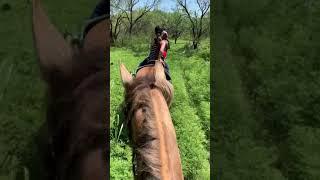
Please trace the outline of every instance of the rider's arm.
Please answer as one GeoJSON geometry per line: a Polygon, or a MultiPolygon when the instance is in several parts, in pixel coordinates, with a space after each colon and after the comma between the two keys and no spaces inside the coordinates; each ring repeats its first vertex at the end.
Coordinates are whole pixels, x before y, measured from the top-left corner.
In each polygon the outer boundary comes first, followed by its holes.
{"type": "Polygon", "coordinates": [[[162,40],[160,43],[161,47],[160,45],[160,51],[162,54],[163,58],[166,58],[167,54],[167,51],[166,53],[165,49],[167,42],[166,40],[162,40]]]}

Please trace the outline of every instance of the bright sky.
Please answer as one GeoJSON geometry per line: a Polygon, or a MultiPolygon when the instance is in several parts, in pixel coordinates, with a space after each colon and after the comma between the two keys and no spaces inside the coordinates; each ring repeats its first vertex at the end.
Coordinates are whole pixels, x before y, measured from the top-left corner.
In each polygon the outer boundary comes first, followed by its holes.
{"type": "Polygon", "coordinates": [[[160,6],[159,8],[164,11],[173,11],[175,9],[176,5],[176,1],[174,0],[160,0],[160,6]]]}
{"type": "MultiPolygon", "coordinates": [[[[160,0],[160,3],[158,7],[160,10],[168,12],[171,12],[175,10],[177,6],[177,0],[160,0]]],[[[195,11],[195,10],[199,11],[199,8],[196,2],[196,0],[187,0],[187,8],[191,10],[191,11],[195,11]]],[[[153,0],[139,0],[139,2],[136,6],[136,8],[143,7],[145,3],[153,0]]]]}
{"type": "MultiPolygon", "coordinates": [[[[160,9],[164,11],[173,11],[176,7],[176,0],[160,0],[160,9]]],[[[197,7],[196,0],[187,0],[187,6],[189,9],[190,7],[192,11],[193,10],[197,7]]]]}

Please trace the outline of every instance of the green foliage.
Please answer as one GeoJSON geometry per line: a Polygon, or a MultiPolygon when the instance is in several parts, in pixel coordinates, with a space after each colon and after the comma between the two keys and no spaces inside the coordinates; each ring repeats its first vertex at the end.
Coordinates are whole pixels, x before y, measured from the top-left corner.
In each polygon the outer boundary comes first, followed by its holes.
{"type": "MultiPolygon", "coordinates": [[[[215,39],[216,65],[215,69],[216,87],[216,113],[214,117],[218,121],[214,130],[217,135],[215,149],[220,149],[225,152],[215,152],[218,157],[217,162],[227,162],[221,171],[230,170],[219,178],[239,179],[240,172],[233,165],[238,158],[231,159],[226,152],[230,151],[231,154],[239,154],[242,164],[247,174],[247,179],[319,179],[319,174],[315,169],[319,166],[318,161],[320,153],[314,150],[318,147],[319,143],[314,137],[318,136],[320,117],[318,112],[320,95],[318,90],[320,86],[319,81],[319,33],[319,2],[295,0],[291,1],[248,1],[227,0],[223,2],[223,9],[217,10],[216,27],[215,32],[220,36],[215,39]],[[238,142],[242,142],[244,132],[233,132],[239,128],[247,129],[248,141],[254,144],[248,146],[248,150],[239,152],[229,137],[233,135],[239,136],[238,142]],[[254,162],[256,168],[253,172],[246,164],[250,161],[254,162]],[[235,92],[242,98],[233,97],[235,92]],[[231,109],[236,116],[229,115],[231,109]],[[244,119],[240,116],[245,114],[249,115],[244,119]],[[255,152],[250,151],[257,148],[261,150],[255,152]],[[251,152],[251,156],[246,156],[246,152],[251,152]],[[244,105],[250,107],[243,109],[244,105]],[[236,121],[230,120],[235,117],[236,121]],[[232,124],[237,122],[237,126],[232,124]]],[[[220,176],[216,170],[215,177],[220,176]]]]}
{"type": "Polygon", "coordinates": [[[110,175],[111,179],[133,179],[132,168],[132,158],[131,154],[132,154],[131,148],[123,143],[115,142],[115,140],[111,140],[110,144],[112,148],[112,150],[110,154],[111,160],[110,158],[111,167],[111,171],[110,175]]]}
{"type": "MultiPolygon", "coordinates": [[[[210,87],[209,77],[208,73],[210,72],[210,63],[203,54],[209,54],[208,49],[204,48],[195,53],[191,57],[184,59],[179,60],[179,65],[183,70],[181,73],[184,79],[187,93],[188,93],[190,99],[195,106],[196,113],[200,118],[203,130],[207,133],[207,139],[209,139],[209,135],[210,129],[207,122],[210,122],[210,112],[208,111],[210,106],[210,87]],[[199,59],[201,59],[202,63],[199,63],[199,59]]],[[[207,145],[208,151],[210,146],[207,145]]],[[[174,55],[171,56],[175,57],[174,55]]]]}
{"type": "MultiPolygon", "coordinates": [[[[170,110],[177,136],[178,144],[180,151],[182,162],[184,175],[186,179],[209,179],[209,141],[208,137],[210,117],[209,106],[209,62],[207,62],[196,53],[192,57],[187,57],[183,51],[183,47],[186,42],[182,41],[172,46],[168,54],[168,62],[171,72],[172,80],[175,90],[174,100],[170,110]]],[[[120,138],[117,142],[117,134],[122,115],[119,109],[123,100],[123,89],[120,78],[119,67],[119,61],[124,62],[129,71],[134,73],[138,65],[148,54],[148,44],[144,41],[138,41],[141,42],[125,48],[111,48],[111,65],[110,69],[111,73],[110,88],[111,86],[111,132],[116,132],[111,135],[112,142],[111,149],[111,177],[123,178],[132,176],[131,167],[131,153],[127,135],[126,130],[121,134],[120,138]],[[135,46],[145,47],[135,51],[135,46]]]]}
{"type": "Polygon", "coordinates": [[[294,126],[290,131],[290,136],[288,142],[291,150],[289,156],[296,158],[297,162],[288,162],[291,164],[287,164],[287,170],[295,169],[296,171],[289,172],[300,178],[308,179],[313,180],[318,179],[320,176],[319,167],[320,163],[320,154],[315,150],[320,148],[320,143],[318,139],[320,132],[319,128],[316,128],[304,126],[294,126]]]}
{"type": "MultiPolygon", "coordinates": [[[[169,34],[169,38],[174,44],[174,37],[177,32],[181,32],[181,37],[177,41],[181,39],[187,39],[191,41],[192,37],[192,33],[190,29],[190,22],[182,13],[178,11],[170,12],[166,12],[159,10],[154,10],[149,12],[141,19],[136,23],[133,29],[131,37],[129,36],[128,32],[128,22],[124,19],[122,20],[121,29],[121,33],[120,31],[117,41],[112,45],[119,47],[127,46],[131,44],[135,44],[137,42],[146,42],[150,41],[150,38],[154,36],[154,28],[158,25],[162,27],[166,28],[169,34]]],[[[202,36],[204,40],[209,37],[209,26],[208,28],[209,17],[205,16],[203,21],[205,34],[202,36]]],[[[111,17],[115,20],[116,15],[111,17]]],[[[113,29],[116,23],[113,22],[113,29]]],[[[206,44],[209,42],[205,42],[202,44],[206,44]]],[[[135,15],[136,12],[132,13],[135,15]]]]}

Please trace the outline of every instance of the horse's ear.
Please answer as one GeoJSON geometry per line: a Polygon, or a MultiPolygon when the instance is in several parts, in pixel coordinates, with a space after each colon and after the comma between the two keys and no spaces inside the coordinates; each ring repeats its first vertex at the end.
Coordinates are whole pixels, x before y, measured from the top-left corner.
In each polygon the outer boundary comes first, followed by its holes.
{"type": "Polygon", "coordinates": [[[50,73],[58,72],[62,73],[62,75],[67,77],[71,75],[73,65],[72,62],[72,56],[73,54],[72,49],[55,27],[50,21],[48,17],[44,11],[42,6],[39,0],[33,0],[32,19],[33,17],[33,34],[36,48],[40,64],[41,69],[44,74],[45,78],[52,75],[50,73]]]}
{"type": "Polygon", "coordinates": [[[129,72],[124,65],[124,64],[121,63],[120,66],[120,73],[123,85],[125,86],[130,84],[132,81],[132,76],[129,72]]]}
{"type": "Polygon", "coordinates": [[[84,40],[83,49],[87,54],[91,54],[92,58],[95,59],[106,59],[107,55],[107,51],[108,53],[110,48],[109,43],[110,45],[109,39],[109,35],[110,29],[109,31],[110,22],[108,18],[106,16],[106,18],[102,20],[91,28],[86,35],[84,40]]]}
{"type": "Polygon", "coordinates": [[[158,59],[155,63],[155,73],[154,71],[155,79],[158,80],[163,80],[167,77],[165,77],[164,69],[162,64],[158,59]]]}

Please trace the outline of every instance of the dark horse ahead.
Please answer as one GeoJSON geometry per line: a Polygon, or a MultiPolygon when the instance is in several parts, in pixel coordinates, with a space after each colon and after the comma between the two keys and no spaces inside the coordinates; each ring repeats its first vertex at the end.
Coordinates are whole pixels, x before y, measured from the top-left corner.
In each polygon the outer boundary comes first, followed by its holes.
{"type": "Polygon", "coordinates": [[[109,72],[107,67],[109,47],[109,22],[107,18],[99,22],[88,31],[81,47],[72,47],[65,41],[63,37],[53,25],[44,11],[39,0],[33,0],[33,34],[41,71],[43,78],[46,82],[48,87],[48,95],[47,120],[45,126],[46,137],[43,139],[43,148],[45,163],[45,172],[41,179],[56,180],[106,180],[109,173],[109,116],[106,102],[109,102],[109,87],[107,84],[109,77],[109,72]]]}

